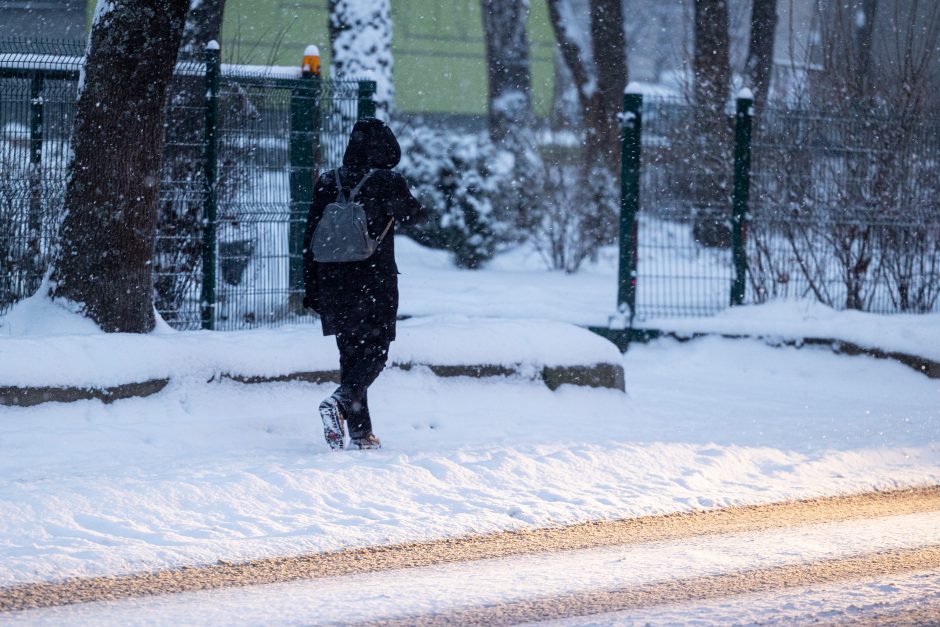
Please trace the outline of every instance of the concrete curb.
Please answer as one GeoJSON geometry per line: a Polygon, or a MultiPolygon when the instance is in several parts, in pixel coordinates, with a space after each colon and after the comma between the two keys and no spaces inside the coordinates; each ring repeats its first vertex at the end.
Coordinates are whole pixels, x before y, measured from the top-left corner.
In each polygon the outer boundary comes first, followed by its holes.
{"type": "MultiPolygon", "coordinates": [[[[407,371],[419,368],[427,368],[436,376],[445,378],[456,377],[488,378],[517,376],[543,381],[549,389],[555,390],[563,384],[625,391],[624,372],[621,365],[603,363],[584,366],[534,367],[523,364],[515,366],[491,365],[438,365],[406,363],[402,364],[395,363],[389,367],[407,371]]],[[[162,391],[170,382],[169,377],[108,387],[0,386],[0,405],[24,407],[34,406],[47,402],[71,402],[97,399],[107,403],[133,397],[146,397],[162,391]]],[[[252,375],[223,373],[209,381],[230,380],[245,384],[258,384],[284,382],[339,383],[339,370],[288,373],[284,375],[252,375]]]]}
{"type": "Polygon", "coordinates": [[[866,347],[842,340],[829,340],[821,338],[808,338],[802,341],[805,345],[829,345],[833,351],[839,354],[856,355],[864,355],[880,359],[891,359],[917,370],[931,379],[940,379],[940,362],[914,355],[898,352],[892,352],[866,347]]]}
{"type": "MultiPolygon", "coordinates": [[[[520,376],[526,378],[540,379],[553,391],[566,384],[588,387],[617,389],[621,391],[625,391],[625,379],[623,367],[617,364],[602,363],[586,366],[565,366],[534,368],[528,367],[524,364],[516,366],[494,365],[443,365],[404,363],[394,363],[389,367],[405,371],[409,371],[419,368],[427,368],[435,375],[442,378],[463,377],[480,378],[520,376]]],[[[339,383],[339,371],[320,371],[318,372],[300,372],[276,376],[253,376],[222,374],[222,378],[249,384],[294,381],[302,381],[314,383],[339,383]]]]}
{"type": "Polygon", "coordinates": [[[693,332],[667,331],[656,329],[637,329],[613,330],[600,327],[590,327],[590,330],[613,342],[624,353],[632,342],[644,343],[661,338],[668,338],[683,342],[706,337],[719,337],[727,339],[748,339],[762,341],[772,346],[786,346],[798,348],[805,346],[821,346],[830,348],[835,354],[860,355],[881,359],[888,359],[896,361],[917,371],[932,379],[940,379],[940,362],[927,358],[900,352],[868,347],[851,342],[832,338],[809,337],[794,339],[772,335],[750,334],[732,334],[717,332],[693,332]]]}
{"type": "Polygon", "coordinates": [[[123,399],[135,397],[144,397],[161,392],[169,383],[169,378],[164,378],[118,385],[104,388],[82,387],[54,387],[50,386],[36,387],[0,386],[0,405],[26,407],[37,405],[46,402],[71,402],[97,399],[107,403],[123,399]]]}
{"type": "MultiPolygon", "coordinates": [[[[815,346],[828,347],[833,353],[854,356],[865,356],[880,359],[886,359],[896,361],[920,372],[931,379],[940,379],[940,363],[920,356],[868,347],[837,339],[809,337],[798,339],[788,339],[770,336],[751,336],[728,334],[695,334],[685,339],[714,335],[730,339],[758,339],[772,346],[785,346],[799,348],[806,346],[815,346]]],[[[681,340],[678,335],[667,334],[681,340]]]]}

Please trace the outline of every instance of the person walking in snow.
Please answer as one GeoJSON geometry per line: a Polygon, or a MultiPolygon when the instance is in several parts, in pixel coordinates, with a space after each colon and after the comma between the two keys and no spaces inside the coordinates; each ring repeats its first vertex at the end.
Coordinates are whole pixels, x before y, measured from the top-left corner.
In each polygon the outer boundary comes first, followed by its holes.
{"type": "Polygon", "coordinates": [[[394,225],[424,219],[425,212],[409,190],[404,178],[392,170],[401,160],[401,148],[391,129],[379,119],[367,118],[357,121],[350,136],[341,167],[321,174],[317,182],[307,220],[303,252],[305,295],[303,304],[320,315],[324,335],[335,335],[340,357],[340,386],[319,407],[326,441],[334,451],[345,447],[344,423],[348,426],[351,448],[376,449],[382,445],[373,432],[366,391],[386,366],[390,343],[395,339],[398,304],[397,268],[394,250],[394,225]],[[357,239],[335,236],[355,212],[364,216],[365,230],[360,239],[366,242],[365,258],[352,261],[336,261],[348,258],[328,247],[337,240],[357,239]]]}

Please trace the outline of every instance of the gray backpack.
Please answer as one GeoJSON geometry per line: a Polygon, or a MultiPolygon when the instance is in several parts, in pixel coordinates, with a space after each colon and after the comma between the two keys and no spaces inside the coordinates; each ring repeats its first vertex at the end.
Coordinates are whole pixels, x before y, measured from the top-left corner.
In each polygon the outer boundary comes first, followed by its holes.
{"type": "Polygon", "coordinates": [[[337,168],[335,172],[338,194],[336,201],[326,206],[322,217],[312,237],[311,248],[315,262],[353,262],[367,259],[373,254],[388,232],[394,220],[394,215],[380,236],[374,240],[370,237],[367,227],[367,218],[363,207],[355,201],[355,197],[364,183],[375,170],[370,170],[351,191],[348,200],[345,197],[337,168]]]}

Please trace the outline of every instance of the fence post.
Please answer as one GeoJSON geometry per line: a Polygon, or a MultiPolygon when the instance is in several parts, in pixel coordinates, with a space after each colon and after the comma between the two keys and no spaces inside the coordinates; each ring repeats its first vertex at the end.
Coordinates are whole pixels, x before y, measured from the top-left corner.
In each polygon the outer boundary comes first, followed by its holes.
{"type": "Polygon", "coordinates": [[[205,60],[206,73],[204,151],[204,197],[202,263],[202,328],[211,330],[215,328],[217,299],[216,294],[217,260],[217,171],[220,79],[220,49],[217,41],[211,41],[206,45],[205,60]]]}
{"type": "Polygon", "coordinates": [[[743,304],[746,290],[747,255],[746,248],[746,229],[749,205],[753,106],[753,97],[751,91],[746,88],[739,93],[736,104],[733,198],[732,233],[732,246],[735,275],[732,285],[730,302],[732,306],[743,304]]]}
{"type": "MultiPolygon", "coordinates": [[[[303,264],[303,251],[307,212],[312,201],[320,143],[320,108],[321,80],[315,73],[319,71],[318,58],[316,72],[311,66],[305,53],[301,82],[292,90],[290,105],[289,178],[290,192],[290,217],[288,237],[289,265],[289,311],[299,314],[303,312],[302,302],[304,293],[303,264]]],[[[311,46],[306,52],[316,48],[311,46]]]]}
{"type": "Polygon", "coordinates": [[[376,91],[376,81],[358,81],[358,88],[357,113],[357,120],[369,117],[375,117],[376,111],[376,104],[374,98],[376,91]]]}
{"type": "Polygon", "coordinates": [[[629,311],[629,324],[632,328],[636,310],[637,266],[637,253],[638,237],[637,216],[639,208],[640,165],[642,130],[642,94],[629,88],[624,97],[621,121],[622,127],[622,151],[619,238],[618,299],[618,314],[622,317],[629,311]]]}

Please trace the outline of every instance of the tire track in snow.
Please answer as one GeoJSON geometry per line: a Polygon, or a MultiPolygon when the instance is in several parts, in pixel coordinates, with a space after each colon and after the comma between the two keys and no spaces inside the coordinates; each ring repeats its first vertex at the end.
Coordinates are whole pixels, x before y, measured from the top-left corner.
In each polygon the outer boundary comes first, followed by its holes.
{"type": "MultiPolygon", "coordinates": [[[[451,625],[505,625],[545,621],[654,608],[660,606],[720,599],[743,594],[767,593],[787,588],[820,585],[873,576],[888,576],[912,571],[940,569],[940,545],[921,549],[895,551],[796,565],[710,576],[672,580],[616,590],[606,590],[567,594],[486,606],[430,615],[415,615],[398,619],[356,623],[356,625],[382,625],[388,627],[451,625]]],[[[888,616],[873,616],[863,624],[886,624],[937,625],[940,620],[940,607],[932,605],[907,612],[888,621],[888,616]]],[[[855,623],[856,619],[841,620],[833,615],[830,624],[855,623]]]]}
{"type": "MultiPolygon", "coordinates": [[[[60,582],[36,582],[0,588],[0,612],[193,591],[277,583],[538,553],[584,549],[738,532],[769,530],[783,527],[940,511],[940,485],[921,488],[751,506],[577,524],[561,527],[514,531],[395,545],[367,547],[334,552],[299,556],[270,558],[241,563],[220,562],[216,564],[118,576],[68,579],[60,582]]],[[[928,561],[940,555],[938,548],[925,550],[928,561]]],[[[655,594],[647,592],[645,598],[655,598],[655,594]]]]}

